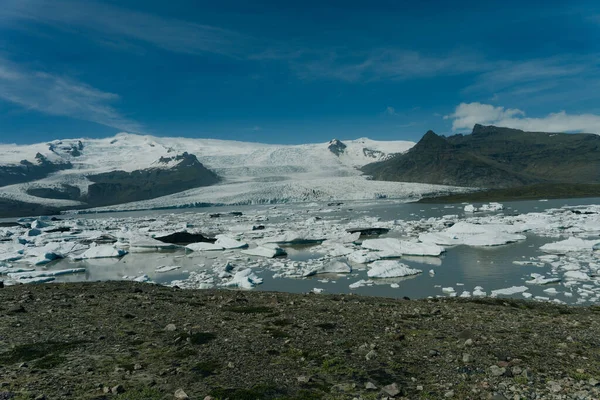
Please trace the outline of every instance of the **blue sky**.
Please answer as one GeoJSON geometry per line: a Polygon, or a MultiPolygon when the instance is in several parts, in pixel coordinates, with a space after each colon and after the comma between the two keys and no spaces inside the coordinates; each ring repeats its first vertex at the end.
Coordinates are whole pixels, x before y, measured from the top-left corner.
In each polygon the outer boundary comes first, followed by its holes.
{"type": "Polygon", "coordinates": [[[278,143],[322,142],[334,138],[368,137],[383,140],[418,140],[428,128],[440,133],[468,132],[474,123],[494,124],[530,130],[600,132],[600,4],[596,1],[311,1],[159,1],[0,0],[0,143],[31,143],[59,138],[111,136],[122,131],[163,136],[204,137],[278,143]]]}

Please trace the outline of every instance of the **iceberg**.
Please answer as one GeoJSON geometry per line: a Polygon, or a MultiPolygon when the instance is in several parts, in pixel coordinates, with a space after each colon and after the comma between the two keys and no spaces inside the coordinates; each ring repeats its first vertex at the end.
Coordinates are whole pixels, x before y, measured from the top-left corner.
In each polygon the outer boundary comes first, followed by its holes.
{"type": "Polygon", "coordinates": [[[411,268],[405,264],[398,261],[392,260],[379,260],[381,261],[376,261],[370,264],[370,268],[367,273],[369,278],[389,278],[409,276],[418,274],[422,272],[421,270],[411,268]]]}

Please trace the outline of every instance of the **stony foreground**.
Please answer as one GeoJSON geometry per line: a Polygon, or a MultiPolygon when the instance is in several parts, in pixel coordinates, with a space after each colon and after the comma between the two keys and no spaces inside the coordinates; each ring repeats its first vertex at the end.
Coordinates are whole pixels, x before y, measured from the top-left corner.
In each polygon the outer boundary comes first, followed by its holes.
{"type": "Polygon", "coordinates": [[[342,295],[299,295],[283,293],[224,291],[193,291],[132,282],[77,283],[73,284],[21,285],[0,289],[0,399],[204,399],[207,395],[217,399],[377,399],[385,398],[408,399],[598,399],[600,395],[600,307],[576,308],[510,300],[399,300],[342,295]]]}

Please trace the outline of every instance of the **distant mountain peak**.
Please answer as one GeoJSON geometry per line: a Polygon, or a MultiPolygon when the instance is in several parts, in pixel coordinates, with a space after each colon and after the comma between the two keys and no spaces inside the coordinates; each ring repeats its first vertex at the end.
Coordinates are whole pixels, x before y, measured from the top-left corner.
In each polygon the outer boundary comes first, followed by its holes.
{"type": "Polygon", "coordinates": [[[443,148],[452,147],[452,146],[443,136],[437,135],[434,131],[430,130],[425,133],[425,134],[421,139],[415,146],[413,149],[416,149],[413,151],[429,151],[443,148]]]}
{"type": "Polygon", "coordinates": [[[344,143],[337,139],[334,139],[329,142],[328,149],[337,156],[340,156],[344,151],[347,147],[344,143]]]}

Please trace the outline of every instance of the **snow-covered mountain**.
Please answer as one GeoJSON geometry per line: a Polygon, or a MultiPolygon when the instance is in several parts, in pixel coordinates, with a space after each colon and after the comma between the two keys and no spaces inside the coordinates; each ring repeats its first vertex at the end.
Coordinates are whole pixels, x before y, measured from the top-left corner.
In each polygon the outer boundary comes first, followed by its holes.
{"type": "Polygon", "coordinates": [[[37,204],[57,208],[82,208],[113,204],[137,200],[126,208],[138,208],[180,206],[198,203],[221,204],[240,204],[316,200],[367,199],[372,198],[418,196],[426,192],[438,191],[444,188],[431,185],[409,184],[371,181],[357,169],[369,163],[384,160],[397,153],[403,153],[415,145],[411,141],[376,141],[365,138],[304,145],[277,145],[232,141],[144,136],[122,133],[111,138],[63,140],[26,146],[0,145],[0,202],[0,209],[7,202],[37,204]],[[91,195],[100,192],[105,196],[109,193],[124,191],[126,187],[130,193],[126,196],[112,195],[91,200],[91,195]],[[168,186],[162,193],[153,189],[157,182],[168,186]]]}

